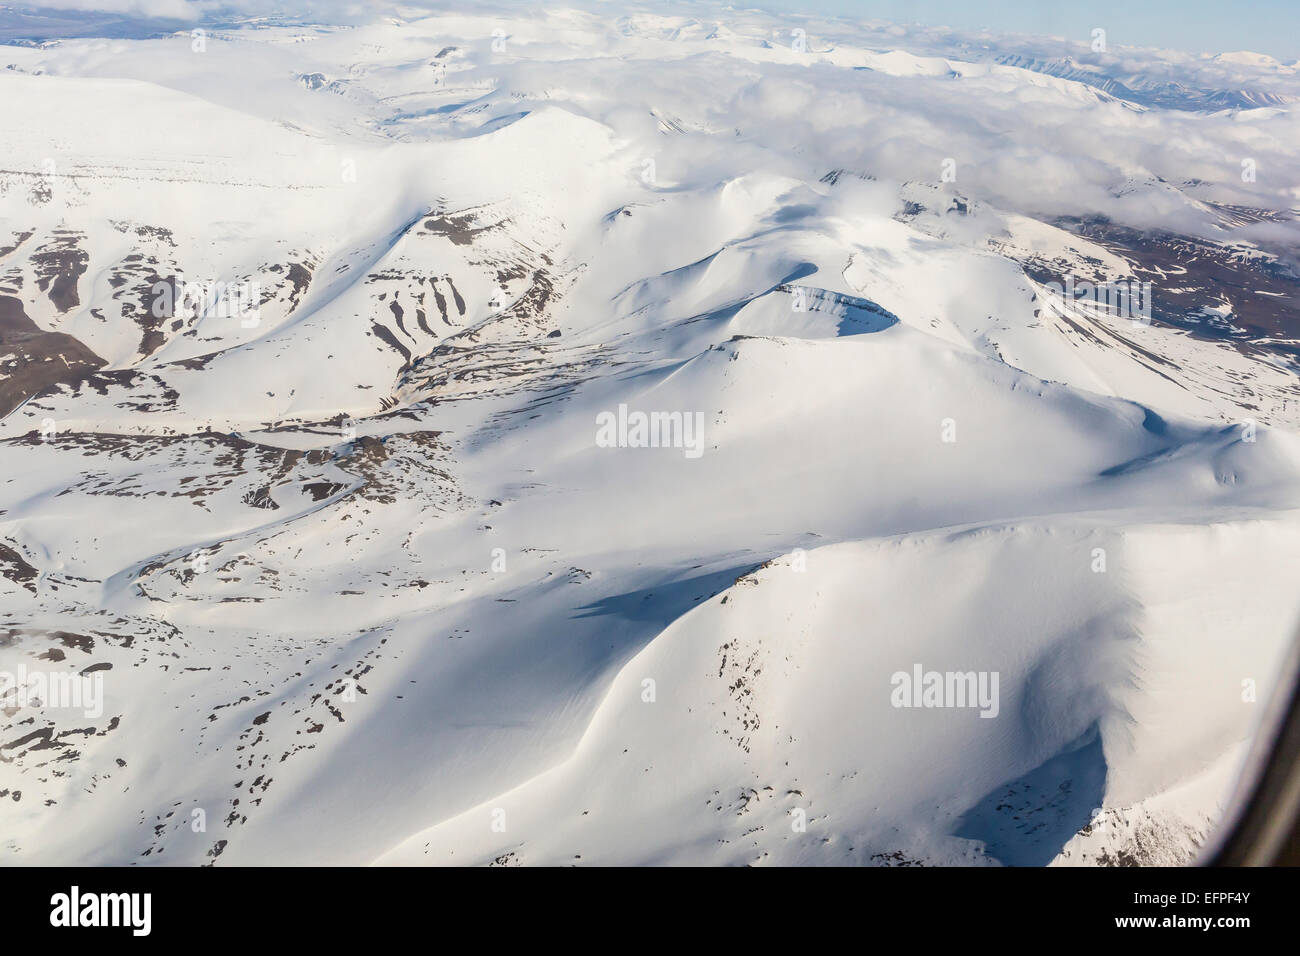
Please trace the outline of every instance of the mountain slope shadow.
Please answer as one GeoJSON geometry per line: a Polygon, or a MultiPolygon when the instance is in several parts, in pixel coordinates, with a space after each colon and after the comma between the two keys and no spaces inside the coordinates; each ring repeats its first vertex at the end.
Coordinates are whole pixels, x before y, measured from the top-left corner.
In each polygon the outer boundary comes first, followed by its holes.
{"type": "Polygon", "coordinates": [[[900,321],[896,315],[871,300],[859,297],[827,292],[826,297],[833,301],[841,317],[837,329],[837,336],[845,336],[874,333],[896,326],[900,321]]]}
{"type": "Polygon", "coordinates": [[[1102,807],[1107,771],[1099,728],[1095,723],[1086,733],[1064,750],[1014,781],[997,788],[964,814],[953,833],[957,837],[982,841],[988,854],[1007,866],[1043,866],[1049,863],[1075,834],[1090,822],[1093,808],[1102,807]]]}
{"type": "Polygon", "coordinates": [[[580,618],[614,615],[636,622],[651,622],[664,627],[697,605],[735,584],[736,579],[757,569],[761,563],[754,563],[673,581],[666,581],[661,585],[611,596],[578,608],[581,613],[574,616],[580,618]]]}
{"type": "Polygon", "coordinates": [[[740,311],[753,302],[775,292],[789,289],[791,284],[818,272],[816,265],[810,262],[801,262],[793,267],[779,282],[757,293],[745,296],[729,304],[691,316],[680,321],[675,325],[687,325],[702,321],[723,323],[731,321],[740,311]]]}

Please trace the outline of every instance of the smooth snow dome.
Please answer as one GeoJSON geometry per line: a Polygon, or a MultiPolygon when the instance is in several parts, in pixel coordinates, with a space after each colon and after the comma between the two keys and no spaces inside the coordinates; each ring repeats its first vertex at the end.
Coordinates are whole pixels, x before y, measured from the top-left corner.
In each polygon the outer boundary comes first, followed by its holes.
{"type": "Polygon", "coordinates": [[[1296,66],[1242,51],[1215,56],[707,7],[552,9],[473,4],[315,22],[269,15],[149,29],[111,18],[99,36],[30,37],[0,14],[0,592],[0,862],[11,864],[820,865],[1106,865],[1191,863],[1213,841],[1300,618],[1299,131],[1296,66]]]}

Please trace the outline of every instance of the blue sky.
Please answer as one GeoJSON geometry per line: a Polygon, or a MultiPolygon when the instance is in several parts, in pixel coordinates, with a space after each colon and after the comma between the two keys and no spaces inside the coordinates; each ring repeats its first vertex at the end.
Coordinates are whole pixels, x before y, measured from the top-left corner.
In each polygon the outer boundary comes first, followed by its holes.
{"type": "MultiPolygon", "coordinates": [[[[1093,0],[1085,3],[1062,0],[728,0],[737,7],[756,7],[775,12],[819,13],[910,22],[972,30],[987,28],[999,33],[1063,36],[1088,42],[1095,27],[1105,28],[1110,46],[1148,46],[1202,53],[1215,53],[1246,50],[1269,54],[1284,62],[1300,61],[1300,0],[1093,0]]],[[[222,10],[265,13],[276,9],[363,18],[367,7],[403,0],[201,0],[21,0],[20,5],[192,18],[222,10]]],[[[474,9],[477,0],[405,0],[407,5],[474,9]]],[[[547,5],[551,0],[512,0],[524,4],[547,5]]],[[[654,0],[637,0],[642,6],[653,5],[654,0]]],[[[619,0],[605,0],[615,6],[619,0]]]]}
{"type": "Polygon", "coordinates": [[[823,13],[914,22],[965,29],[989,28],[997,32],[1058,35],[1087,40],[1095,27],[1105,28],[1110,45],[1152,46],[1196,52],[1214,53],[1247,50],[1269,54],[1287,63],[1300,58],[1300,0],[1253,0],[1245,3],[1216,0],[1092,0],[1086,3],[1053,0],[783,0],[735,0],[737,6],[756,6],[764,9],[823,13]]]}

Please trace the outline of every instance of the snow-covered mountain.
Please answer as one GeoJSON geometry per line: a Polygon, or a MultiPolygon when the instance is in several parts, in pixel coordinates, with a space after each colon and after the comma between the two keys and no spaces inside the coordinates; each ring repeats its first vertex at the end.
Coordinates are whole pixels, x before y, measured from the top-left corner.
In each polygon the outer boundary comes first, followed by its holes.
{"type": "Polygon", "coordinates": [[[1019,39],[694,7],[671,13],[596,9],[411,9],[345,26],[256,17],[173,32],[53,38],[10,27],[0,69],[0,862],[17,863],[912,864],[1024,865],[1188,862],[1218,819],[1300,613],[1300,356],[1295,69],[1243,54],[1213,59],[1121,49],[1085,64],[1019,39]]]}

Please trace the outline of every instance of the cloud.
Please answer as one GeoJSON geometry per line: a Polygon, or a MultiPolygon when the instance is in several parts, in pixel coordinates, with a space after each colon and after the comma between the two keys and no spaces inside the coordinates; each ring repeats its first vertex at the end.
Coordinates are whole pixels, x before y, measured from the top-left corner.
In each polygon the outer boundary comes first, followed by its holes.
{"type": "MultiPolygon", "coordinates": [[[[457,46],[458,82],[481,98],[475,111],[431,114],[425,121],[465,133],[494,118],[549,104],[606,124],[640,149],[653,149],[663,176],[698,185],[736,165],[737,152],[748,166],[806,179],[840,167],[895,181],[938,182],[944,160],[954,161],[959,192],[1004,209],[1036,216],[1100,214],[1137,226],[1210,234],[1218,216],[1204,201],[1282,210],[1293,206],[1300,173],[1300,123],[1284,109],[1204,109],[1218,93],[1262,92],[1289,101],[1300,98],[1300,76],[1257,57],[1218,58],[1118,48],[1089,62],[1081,81],[1004,63],[1051,65],[1064,49],[1061,42],[874,22],[782,17],[694,4],[690,21],[671,20],[625,3],[600,3],[540,22],[523,6],[423,3],[397,7],[410,18],[439,6],[451,14],[440,21],[438,46],[457,46]],[[1127,88],[1183,97],[1186,109],[1153,108],[1122,101],[1104,90],[1107,79],[1119,76],[1127,88]],[[512,57],[492,57],[490,32],[498,14],[510,25],[512,57]],[[807,25],[808,53],[789,49],[791,23],[807,25]],[[664,137],[657,129],[663,115],[686,130],[684,137],[664,137]],[[1254,180],[1243,179],[1243,160],[1259,171],[1254,180]]],[[[51,0],[64,10],[112,9],[123,15],[185,17],[272,13],[278,4],[258,0],[51,0]]],[[[379,1],[310,0],[294,7],[295,20],[339,22],[355,17],[377,21],[393,9],[379,1]]],[[[374,67],[395,72],[422,68],[432,49],[374,67]]],[[[350,88],[374,94],[363,78],[350,88]]],[[[1272,238],[1290,225],[1261,231],[1272,238]]]]}
{"type": "Polygon", "coordinates": [[[267,16],[281,14],[322,23],[350,23],[378,16],[392,8],[393,4],[376,0],[295,0],[291,4],[279,0],[43,0],[31,8],[35,10],[110,13],[139,18],[182,20],[188,22],[233,16],[267,16]]]}
{"type": "Polygon", "coordinates": [[[82,11],[121,14],[135,17],[192,20],[201,16],[204,4],[194,3],[189,0],[45,0],[32,6],[34,10],[82,11]]]}

